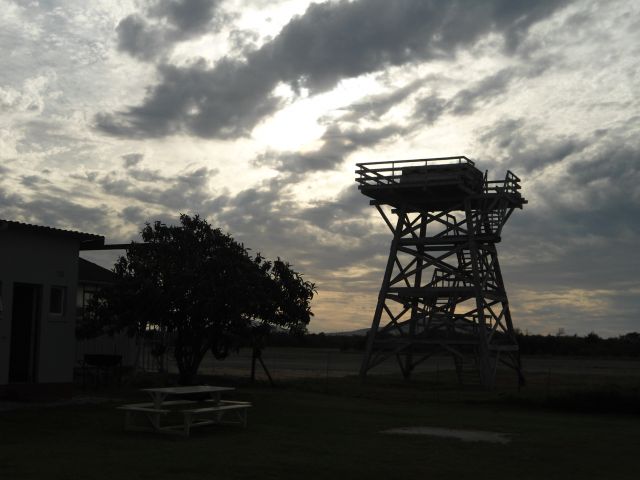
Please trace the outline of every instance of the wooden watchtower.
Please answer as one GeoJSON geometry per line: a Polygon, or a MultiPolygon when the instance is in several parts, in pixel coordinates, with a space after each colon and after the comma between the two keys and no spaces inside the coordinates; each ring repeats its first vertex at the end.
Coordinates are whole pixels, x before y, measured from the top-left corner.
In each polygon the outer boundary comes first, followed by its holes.
{"type": "Polygon", "coordinates": [[[360,372],[363,378],[371,368],[394,356],[405,378],[409,377],[416,366],[435,354],[445,352],[452,356],[461,383],[478,383],[487,388],[493,387],[498,362],[511,367],[516,373],[520,385],[524,382],[517,343],[495,245],[501,241],[502,228],[514,210],[527,203],[520,193],[520,179],[508,170],[504,180],[488,180],[469,158],[463,156],[429,159],[360,163],[356,169],[358,187],[380,214],[393,235],[388,259],[360,372]]]}

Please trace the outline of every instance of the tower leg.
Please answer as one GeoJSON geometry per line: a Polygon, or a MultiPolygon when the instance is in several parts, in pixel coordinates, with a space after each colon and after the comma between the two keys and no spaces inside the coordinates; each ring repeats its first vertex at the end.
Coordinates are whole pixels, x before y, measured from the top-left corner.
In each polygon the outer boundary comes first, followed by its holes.
{"type": "Polygon", "coordinates": [[[371,363],[375,339],[380,323],[385,303],[390,281],[397,255],[398,241],[402,234],[402,228],[404,219],[404,215],[398,211],[398,217],[392,242],[391,241],[390,252],[377,302],[371,329],[368,333],[365,354],[360,370],[360,377],[364,378],[369,370],[371,363]]]}
{"type": "MultiPolygon", "coordinates": [[[[419,297],[412,298],[411,315],[409,321],[409,338],[413,341],[416,336],[418,316],[419,316],[419,297]]],[[[416,272],[414,278],[414,288],[420,288],[422,283],[422,278],[424,246],[422,245],[417,245],[416,272]]],[[[408,380],[415,366],[414,363],[413,353],[410,349],[405,355],[404,364],[402,371],[404,378],[408,380]]],[[[425,215],[420,215],[419,223],[420,222],[419,234],[420,238],[425,238],[426,234],[427,220],[425,215]]]]}
{"type": "MultiPolygon", "coordinates": [[[[516,334],[514,329],[508,301],[500,266],[498,259],[497,252],[494,245],[491,252],[493,270],[495,281],[498,287],[504,294],[501,304],[502,308],[502,312],[506,334],[511,341],[513,345],[518,346],[516,334]]],[[[517,377],[519,387],[525,386],[525,379],[522,370],[521,358],[519,348],[509,354],[506,360],[502,362],[515,370],[517,377]]]]}
{"type": "Polygon", "coordinates": [[[490,355],[486,328],[485,307],[485,302],[483,288],[483,281],[481,274],[481,252],[475,237],[475,229],[476,227],[469,201],[465,201],[465,207],[466,221],[467,225],[468,247],[471,255],[472,271],[474,287],[474,293],[476,305],[477,329],[477,348],[476,352],[481,384],[486,388],[492,388],[494,383],[495,370],[492,366],[490,355]]]}

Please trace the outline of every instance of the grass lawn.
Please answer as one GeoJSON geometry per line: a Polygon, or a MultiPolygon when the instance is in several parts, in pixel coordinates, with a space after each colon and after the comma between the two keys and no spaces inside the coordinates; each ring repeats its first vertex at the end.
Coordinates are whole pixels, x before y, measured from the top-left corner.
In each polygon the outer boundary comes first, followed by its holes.
{"type": "Polygon", "coordinates": [[[431,478],[481,479],[486,478],[546,479],[597,478],[637,478],[640,474],[640,414],[579,413],[552,408],[555,404],[543,401],[544,392],[482,392],[450,390],[427,381],[406,383],[381,376],[363,386],[354,378],[292,382],[274,389],[263,386],[239,386],[236,397],[253,401],[248,427],[216,426],[194,430],[191,439],[123,431],[123,413],[113,407],[131,401],[145,401],[135,387],[101,393],[116,400],[93,405],[52,407],[34,406],[0,413],[0,479],[161,479],[313,479],[342,478],[360,479],[431,478]],[[507,445],[420,436],[383,435],[380,430],[411,426],[429,426],[507,432],[513,440],[507,445]]]}

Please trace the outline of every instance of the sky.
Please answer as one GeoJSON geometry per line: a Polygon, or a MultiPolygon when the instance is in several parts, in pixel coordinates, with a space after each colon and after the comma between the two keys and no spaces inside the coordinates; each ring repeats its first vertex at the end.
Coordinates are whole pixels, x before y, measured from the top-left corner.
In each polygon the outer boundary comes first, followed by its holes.
{"type": "MultiPolygon", "coordinates": [[[[110,244],[136,240],[145,222],[177,223],[179,213],[199,214],[258,253],[287,260],[318,288],[310,331],[350,331],[370,326],[391,239],[387,227],[355,185],[355,163],[359,162],[465,155],[498,180],[510,170],[520,177],[527,206],[515,212],[504,229],[498,249],[515,327],[527,332],[614,336],[640,329],[640,2],[629,0],[591,1],[445,0],[366,0],[314,2],[304,0],[0,1],[0,218],[102,234],[110,244]]],[[[106,267],[113,265],[114,252],[82,254],[106,267]]]]}

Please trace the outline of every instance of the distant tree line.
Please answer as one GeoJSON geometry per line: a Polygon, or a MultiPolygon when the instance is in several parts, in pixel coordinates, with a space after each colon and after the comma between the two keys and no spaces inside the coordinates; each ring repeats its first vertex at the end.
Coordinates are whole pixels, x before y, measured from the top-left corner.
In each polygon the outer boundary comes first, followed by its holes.
{"type": "MultiPolygon", "coordinates": [[[[640,333],[632,332],[617,337],[609,338],[602,338],[595,333],[591,333],[585,336],[571,335],[537,335],[522,333],[516,334],[522,355],[547,355],[640,357],[640,333]]],[[[284,347],[330,348],[346,351],[364,351],[366,335],[340,335],[320,333],[309,333],[303,336],[292,336],[284,333],[272,333],[269,339],[269,346],[284,347]]]]}
{"type": "Polygon", "coordinates": [[[338,349],[342,351],[346,351],[353,350],[357,351],[364,350],[366,338],[364,335],[347,335],[316,333],[307,333],[301,336],[297,335],[291,335],[287,332],[272,332],[269,337],[268,344],[271,347],[289,347],[312,348],[325,348],[338,349]]]}
{"type": "Polygon", "coordinates": [[[592,332],[585,336],[569,335],[539,335],[517,334],[521,353],[525,355],[564,355],[587,356],[607,356],[640,357],[640,333],[634,332],[611,338],[603,338],[592,332]]]}

